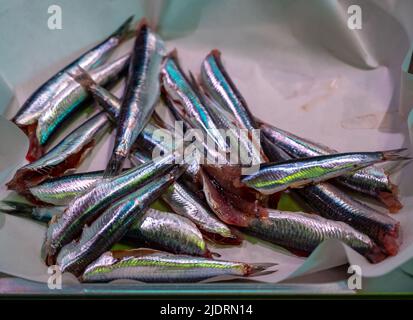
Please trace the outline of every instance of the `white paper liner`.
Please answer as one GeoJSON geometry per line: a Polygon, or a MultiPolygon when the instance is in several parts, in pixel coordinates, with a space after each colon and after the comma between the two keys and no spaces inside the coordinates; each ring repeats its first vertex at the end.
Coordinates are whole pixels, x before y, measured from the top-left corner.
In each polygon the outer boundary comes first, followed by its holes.
{"type": "MultiPolygon", "coordinates": [[[[225,1],[193,2],[183,5],[181,1],[158,2],[160,13],[151,13],[158,21],[159,32],[167,41],[168,49],[177,48],[184,70],[190,69],[198,74],[200,62],[211,49],[218,48],[222,51],[224,64],[248,103],[253,113],[272,124],[343,151],[392,149],[410,145],[407,115],[400,115],[398,100],[395,96],[399,97],[400,66],[409,46],[406,31],[412,37],[413,31],[403,27],[410,23],[404,13],[413,7],[411,2],[404,3],[397,8],[371,2],[363,3],[363,12],[378,12],[380,19],[367,19],[366,27],[355,34],[338,24],[346,23],[346,15],[342,14],[347,4],[345,0],[335,7],[322,0],[313,2],[322,10],[316,14],[333,14],[337,19],[326,19],[323,35],[318,38],[310,27],[314,21],[307,17],[308,1],[298,1],[291,5],[275,1],[225,1]],[[377,41],[387,27],[394,33],[391,47],[385,40],[377,41]],[[338,54],[348,47],[350,54],[345,57],[338,54]]],[[[413,257],[413,201],[412,166],[406,166],[398,177],[404,209],[393,217],[401,222],[404,240],[398,255],[374,265],[348,247],[336,241],[325,241],[306,259],[295,256],[276,246],[250,238],[239,247],[211,248],[222,255],[221,259],[251,262],[278,262],[276,273],[254,278],[258,281],[274,282],[331,268],[347,262],[361,266],[364,277],[380,276],[402,265],[413,257]]],[[[10,63],[16,65],[4,68],[3,76],[12,84],[17,100],[10,106],[5,114],[8,118],[39,84],[82,51],[84,44],[96,42],[102,35],[98,13],[91,19],[76,5],[66,8],[66,29],[59,36],[44,28],[33,27],[31,38],[43,38],[51,35],[47,50],[29,39],[22,45],[13,34],[16,46],[26,46],[31,49],[21,52],[10,63]],[[34,56],[39,63],[41,70],[20,67],[19,60],[30,61],[34,56]],[[81,38],[80,46],[70,35],[74,33],[81,38]],[[66,46],[68,54],[62,55],[61,46],[66,46]]],[[[0,214],[0,272],[32,280],[44,282],[49,276],[39,254],[45,228],[37,223],[16,217],[0,214]]],[[[1,199],[7,195],[3,185],[23,162],[27,144],[20,130],[0,118],[0,167],[1,199]]],[[[105,31],[110,30],[133,10],[138,10],[140,16],[152,7],[139,6],[131,11],[132,1],[100,1],[93,4],[106,13],[115,7],[117,11],[105,19],[105,31]]],[[[81,167],[80,171],[103,169],[111,151],[112,139],[105,139],[81,167]]],[[[11,16],[18,10],[35,15],[40,11],[16,6],[11,16]]],[[[413,91],[411,82],[402,81],[405,92],[413,91]]],[[[120,56],[131,43],[115,54],[120,56]]],[[[72,277],[65,277],[65,281],[77,281],[72,277]]],[[[71,124],[64,132],[71,130],[76,124],[71,124]]]]}

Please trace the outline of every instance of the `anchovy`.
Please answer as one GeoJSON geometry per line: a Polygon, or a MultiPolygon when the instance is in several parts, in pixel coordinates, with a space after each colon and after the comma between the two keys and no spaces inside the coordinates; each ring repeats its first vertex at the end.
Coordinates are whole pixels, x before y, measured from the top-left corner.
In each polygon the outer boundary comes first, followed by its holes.
{"type": "MultiPolygon", "coordinates": [[[[161,128],[149,122],[144,128],[131,149],[149,150],[153,152],[154,150],[158,151],[159,155],[170,153],[177,147],[175,142],[167,143],[164,139],[165,136],[173,137],[173,133],[167,129],[161,128]]],[[[96,101],[108,114],[114,123],[116,123],[121,104],[121,100],[111,93],[111,92],[100,86],[94,81],[86,71],[82,71],[76,79],[80,83],[90,92],[96,101]]],[[[199,172],[200,164],[194,159],[184,174],[182,178],[189,181],[195,185],[199,182],[199,172]]],[[[132,159],[137,156],[132,153],[131,156],[132,159]]]]}
{"type": "Polygon", "coordinates": [[[163,41],[154,33],[150,29],[144,20],[140,25],[138,29],[134,47],[132,54],[128,73],[125,93],[122,102],[113,152],[106,169],[105,176],[113,176],[119,173],[122,168],[123,162],[128,156],[132,145],[148,121],[159,98],[160,92],[160,87],[159,78],[162,60],[165,53],[165,49],[163,41]]]}
{"type": "Polygon", "coordinates": [[[67,205],[75,198],[81,195],[94,186],[96,182],[100,180],[103,176],[103,171],[95,171],[93,172],[78,173],[50,179],[45,181],[38,185],[30,188],[23,195],[34,203],[42,205],[48,205],[63,206],[67,205]]]}
{"type": "Polygon", "coordinates": [[[106,252],[90,265],[86,269],[81,278],[83,282],[107,282],[120,279],[128,279],[154,283],[175,282],[195,282],[204,280],[218,276],[252,276],[275,264],[250,264],[239,262],[222,261],[199,257],[194,257],[183,255],[175,255],[159,251],[148,249],[136,249],[134,250],[106,252]]]}
{"type": "MultiPolygon", "coordinates": [[[[155,247],[169,252],[183,254],[209,257],[212,255],[208,249],[202,235],[196,226],[188,219],[170,212],[164,212],[149,208],[142,217],[138,217],[130,228],[120,242],[125,242],[129,244],[149,244],[155,247]]],[[[38,222],[47,223],[51,220],[61,215],[66,208],[62,206],[48,207],[39,207],[24,203],[4,200],[0,204],[0,212],[27,218],[38,222]]]]}
{"type": "MultiPolygon", "coordinates": [[[[41,154],[42,149],[63,122],[65,120],[78,109],[81,104],[87,97],[87,91],[77,82],[75,81],[49,100],[48,106],[39,117],[37,122],[36,137],[31,138],[31,145],[28,154],[35,158],[42,155],[41,154]]],[[[113,83],[121,77],[124,70],[127,68],[129,60],[129,54],[128,54],[112,62],[95,69],[91,71],[91,77],[98,83],[102,85],[113,83]]],[[[78,70],[74,69],[73,73],[76,74],[78,70]]]]}
{"type": "MultiPolygon", "coordinates": [[[[232,230],[214,216],[213,212],[208,207],[186,184],[178,181],[168,189],[161,197],[171,208],[176,213],[183,217],[187,218],[193,222],[203,233],[207,238],[214,242],[223,243],[240,243],[241,239],[231,231],[232,230]]],[[[148,158],[136,151],[131,159],[131,160],[135,165],[148,161],[148,158]]]]}
{"type": "Polygon", "coordinates": [[[57,258],[57,262],[62,272],[66,271],[78,275],[91,263],[99,257],[103,253],[108,250],[125,235],[136,219],[138,217],[142,216],[147,209],[176,179],[182,172],[182,168],[171,172],[145,185],[123,199],[111,206],[106,210],[89,226],[84,229],[78,241],[74,241],[62,248],[57,258]]]}
{"type": "Polygon", "coordinates": [[[47,102],[55,95],[74,82],[72,78],[68,73],[73,71],[78,66],[89,70],[98,66],[105,62],[114,49],[118,47],[121,42],[127,37],[130,23],[132,22],[134,16],[131,16],[113,33],[106,39],[87,52],[83,54],[77,59],[61,70],[42,85],[30,96],[19,110],[12,120],[17,125],[27,133],[35,130],[35,123],[37,119],[42,113],[47,105],[47,102]]]}
{"type": "Polygon", "coordinates": [[[320,183],[320,184],[309,186],[299,190],[299,196],[306,200],[307,204],[322,216],[328,219],[345,222],[356,229],[364,233],[374,240],[379,245],[384,248],[387,254],[392,256],[397,254],[401,241],[401,236],[400,223],[389,216],[382,213],[348,196],[337,188],[330,184],[326,183],[320,183]]]}
{"type": "MultiPolygon", "coordinates": [[[[352,174],[337,178],[335,181],[340,184],[362,193],[369,195],[379,200],[387,206],[390,212],[397,212],[403,207],[398,198],[397,186],[393,185],[388,176],[383,169],[375,166],[372,166],[358,171],[352,174]]],[[[273,143],[293,157],[306,157],[339,153],[339,152],[328,147],[297,136],[293,134],[262,122],[261,129],[267,137],[273,143]]]]}
{"type": "Polygon", "coordinates": [[[343,222],[331,221],[316,215],[299,212],[284,212],[276,210],[266,209],[265,216],[258,217],[245,208],[238,208],[228,199],[226,191],[222,190],[216,181],[210,179],[204,174],[204,190],[208,203],[220,219],[226,223],[240,227],[245,231],[253,234],[259,238],[295,251],[310,253],[320,244],[327,239],[336,239],[341,241],[348,245],[371,261],[378,262],[384,259],[385,255],[375,243],[367,236],[351,227],[343,222]]]}
{"type": "Polygon", "coordinates": [[[317,215],[300,212],[286,212],[275,210],[269,210],[268,218],[260,219],[252,219],[246,231],[253,234],[259,238],[284,247],[288,249],[298,250],[307,253],[311,253],[319,244],[328,239],[335,239],[341,241],[358,252],[372,262],[377,263],[383,260],[386,256],[378,246],[368,236],[345,223],[326,219],[317,215]]]}
{"type": "Polygon", "coordinates": [[[80,232],[84,224],[93,220],[102,210],[113,202],[130,193],[136,188],[161,175],[177,165],[174,164],[175,155],[169,155],[144,164],[141,166],[131,169],[116,177],[109,179],[105,179],[82,195],[76,198],[72,201],[64,212],[61,218],[54,221],[49,225],[44,246],[44,253],[49,264],[53,264],[55,256],[62,246],[74,239],[80,232]]]}
{"type": "Polygon", "coordinates": [[[101,112],[92,117],[70,133],[58,144],[37,161],[28,164],[17,170],[12,180],[7,183],[8,188],[24,194],[28,188],[32,187],[50,178],[60,176],[66,172],[77,167],[82,162],[85,157],[107,131],[110,127],[110,123],[105,112],[101,112]]]}
{"type": "Polygon", "coordinates": [[[191,73],[192,85],[197,88],[202,101],[211,115],[218,128],[225,130],[226,136],[230,140],[231,157],[228,163],[233,164],[240,164],[244,166],[251,165],[257,165],[266,161],[266,159],[263,153],[260,152],[260,148],[254,145],[250,139],[249,132],[238,127],[235,119],[232,114],[228,112],[223,108],[217,105],[216,101],[207,96],[203,89],[197,82],[191,73]]]}
{"type": "Polygon", "coordinates": [[[149,208],[142,217],[136,221],[127,233],[125,238],[133,242],[139,242],[151,245],[166,251],[178,254],[184,254],[209,257],[211,254],[208,249],[202,235],[194,223],[188,219],[173,213],[160,211],[149,208]]]}
{"type": "Polygon", "coordinates": [[[262,139],[261,132],[257,131],[259,127],[246,102],[239,91],[224,67],[221,60],[221,53],[215,49],[210,52],[204,60],[201,66],[201,79],[202,85],[205,89],[206,93],[213,99],[220,108],[216,109],[218,113],[223,109],[230,113],[234,117],[234,121],[241,130],[238,133],[239,139],[246,148],[246,153],[240,154],[248,157],[243,161],[242,164],[249,164],[253,165],[252,169],[254,170],[257,164],[268,161],[267,156],[262,152],[258,139],[262,139]],[[258,141],[254,141],[252,134],[258,141]]]}
{"type": "Polygon", "coordinates": [[[242,182],[248,186],[257,190],[264,194],[270,194],[282,191],[288,188],[298,188],[308,184],[312,184],[320,182],[356,171],[376,163],[387,161],[397,161],[407,158],[400,155],[400,151],[405,151],[406,149],[395,150],[374,152],[364,152],[342,153],[336,154],[294,159],[279,162],[262,164],[258,172],[243,178],[242,182]]]}
{"type": "Polygon", "coordinates": [[[258,129],[259,127],[249,109],[245,100],[234,84],[224,67],[221,60],[221,53],[215,49],[210,52],[204,60],[201,67],[201,77],[202,83],[208,94],[216,100],[220,106],[221,106],[226,110],[232,113],[241,128],[249,130],[258,129]]]}
{"type": "Polygon", "coordinates": [[[161,76],[163,87],[168,95],[173,99],[177,99],[184,108],[187,115],[186,118],[194,129],[200,129],[206,137],[210,138],[212,142],[216,143],[220,151],[226,152],[228,148],[226,141],[222,136],[212,118],[209,112],[201,100],[197,92],[185,75],[179,65],[174,52],[165,59],[162,69],[161,76]]]}
{"type": "MultiPolygon", "coordinates": [[[[393,255],[397,254],[401,241],[401,236],[400,223],[389,216],[384,214],[349,196],[332,185],[326,182],[322,182],[314,185],[309,185],[297,190],[293,190],[295,195],[306,203],[318,214],[328,219],[344,222],[367,235],[374,241],[389,255],[393,255]]],[[[285,153],[279,152],[277,157],[270,159],[275,161],[291,159],[291,157],[285,153]]],[[[277,150],[279,148],[272,144],[267,144],[267,146],[277,150]]]]}

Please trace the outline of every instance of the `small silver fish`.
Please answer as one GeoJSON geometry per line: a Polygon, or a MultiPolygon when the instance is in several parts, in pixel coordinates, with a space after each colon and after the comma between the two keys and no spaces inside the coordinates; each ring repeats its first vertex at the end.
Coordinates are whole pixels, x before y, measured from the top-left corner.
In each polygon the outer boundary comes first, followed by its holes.
{"type": "Polygon", "coordinates": [[[12,121],[26,132],[30,131],[34,131],[35,128],[28,128],[37,121],[37,119],[42,113],[47,105],[48,100],[61,91],[74,81],[68,73],[79,66],[88,70],[92,69],[103,63],[108,59],[110,55],[128,35],[129,26],[133,19],[132,15],[113,33],[106,39],[79,57],[74,61],[53,76],[36,90],[26,101],[19,110],[12,120],[12,121]]]}
{"type": "Polygon", "coordinates": [[[135,42],[130,61],[125,92],[122,101],[113,151],[105,172],[105,176],[113,176],[119,174],[122,168],[124,161],[128,156],[132,145],[148,121],[159,98],[160,92],[160,87],[159,78],[162,60],[165,54],[165,48],[164,43],[156,34],[152,32],[144,19],[138,28],[135,42]]]}
{"type": "Polygon", "coordinates": [[[151,245],[166,251],[178,254],[186,254],[190,255],[210,257],[211,255],[201,233],[193,222],[186,218],[173,213],[160,211],[150,208],[139,218],[128,231],[125,238],[133,242],[139,242],[151,245]]]}
{"type": "Polygon", "coordinates": [[[103,253],[108,250],[126,234],[138,217],[142,216],[148,208],[180,175],[183,172],[182,167],[173,169],[163,176],[155,180],[144,185],[126,197],[115,203],[106,210],[89,226],[84,229],[78,241],[74,241],[62,248],[57,257],[57,262],[62,272],[70,272],[76,275],[80,275],[83,270],[103,253]]]}
{"type": "Polygon", "coordinates": [[[53,264],[55,256],[63,245],[67,244],[79,234],[84,224],[93,220],[102,210],[113,202],[130,193],[137,188],[168,171],[175,166],[174,162],[176,155],[170,155],[144,164],[141,166],[128,170],[119,176],[103,180],[85,193],[72,201],[64,212],[61,218],[51,222],[48,229],[43,250],[48,264],[53,264]]]}
{"type": "MultiPolygon", "coordinates": [[[[124,242],[128,244],[141,244],[150,245],[168,252],[209,257],[212,255],[208,249],[202,235],[194,223],[186,218],[170,212],[159,211],[151,208],[149,208],[143,216],[137,218],[120,242],[124,242]]],[[[0,212],[26,218],[43,223],[47,223],[51,220],[62,215],[65,207],[61,206],[45,207],[38,207],[26,203],[4,200],[0,204],[0,212]]]]}
{"type": "MultiPolygon", "coordinates": [[[[219,220],[202,200],[184,183],[180,181],[176,181],[171,187],[169,187],[161,197],[171,208],[176,213],[191,220],[203,233],[210,241],[221,243],[226,243],[239,244],[242,240],[231,231],[232,230],[219,220]]],[[[136,165],[148,161],[148,158],[136,151],[131,159],[136,165]]]]}
{"type": "Polygon", "coordinates": [[[193,86],[196,87],[201,100],[211,115],[218,128],[225,130],[225,137],[229,139],[229,143],[231,151],[231,158],[228,163],[233,164],[241,164],[244,166],[258,165],[266,161],[264,154],[260,150],[259,146],[253,144],[250,138],[250,132],[244,130],[237,126],[237,123],[233,115],[218,105],[216,101],[207,96],[202,87],[200,87],[194,77],[190,72],[193,86]]]}
{"type": "MultiPolygon", "coordinates": [[[[31,140],[37,140],[37,145],[40,147],[45,145],[63,122],[65,120],[78,109],[81,104],[87,97],[87,92],[78,82],[74,81],[59,93],[50,99],[46,108],[39,117],[37,122],[36,137],[31,140]]],[[[129,53],[112,62],[104,65],[91,71],[90,75],[96,82],[102,85],[105,85],[111,82],[114,82],[120,78],[123,72],[127,68],[129,60],[129,53]]],[[[72,72],[75,74],[80,71],[76,69],[72,72]]],[[[34,142],[32,143],[31,148],[35,148],[34,142]]],[[[70,73],[70,75],[74,77],[74,75],[70,73]]]]}
{"type": "Polygon", "coordinates": [[[108,117],[105,112],[101,112],[86,121],[70,133],[59,143],[42,157],[36,161],[26,165],[17,170],[12,180],[7,183],[8,188],[24,194],[28,188],[35,186],[45,180],[62,175],[69,170],[77,168],[89,152],[109,129],[111,124],[108,120],[108,117]]]}
{"type": "Polygon", "coordinates": [[[288,188],[298,188],[308,184],[312,184],[328,180],[329,179],[344,175],[377,163],[387,161],[395,161],[407,159],[399,153],[407,149],[398,149],[396,150],[374,152],[357,152],[336,154],[294,159],[279,162],[262,164],[258,172],[243,178],[242,182],[248,186],[253,188],[264,194],[271,194],[285,190],[288,188]]]}
{"type": "Polygon", "coordinates": [[[243,97],[242,96],[231,79],[224,67],[221,60],[221,53],[215,49],[210,52],[204,60],[201,67],[201,76],[202,84],[205,88],[208,94],[216,100],[220,106],[233,114],[240,128],[251,130],[259,128],[243,97]]]}
{"type": "Polygon", "coordinates": [[[252,219],[249,225],[245,230],[250,233],[252,233],[257,237],[286,248],[301,251],[306,253],[310,253],[325,240],[330,239],[336,239],[346,244],[364,256],[373,263],[377,263],[383,260],[387,255],[366,235],[349,226],[348,224],[341,222],[326,219],[317,215],[300,212],[286,212],[275,210],[269,210],[268,217],[261,219],[252,219]]]}
{"type": "Polygon", "coordinates": [[[136,249],[134,250],[106,252],[90,265],[86,269],[81,278],[83,282],[108,282],[113,280],[124,279],[136,280],[146,282],[158,283],[169,282],[195,282],[219,276],[251,276],[260,272],[275,264],[250,264],[239,262],[222,261],[199,257],[194,257],[183,255],[176,255],[149,249],[136,249]]]}
{"type": "MultiPolygon", "coordinates": [[[[352,174],[337,178],[335,181],[340,184],[367,195],[374,197],[386,205],[391,213],[397,212],[403,207],[399,200],[397,186],[391,183],[390,179],[383,169],[376,166],[371,166],[358,171],[352,174]]],[[[339,152],[326,146],[297,136],[291,133],[260,121],[261,123],[261,129],[266,137],[273,143],[293,157],[308,157],[321,155],[334,154],[339,152]]]]}
{"type": "MultiPolygon", "coordinates": [[[[369,206],[349,196],[337,188],[327,182],[323,182],[313,185],[309,185],[299,189],[292,190],[294,195],[300,199],[318,214],[328,219],[344,222],[369,236],[388,255],[394,256],[398,252],[402,236],[399,222],[369,206]]],[[[283,161],[292,158],[284,152],[279,152],[276,145],[269,143],[266,146],[274,149],[272,161],[283,161]]]]}
{"type": "Polygon", "coordinates": [[[168,95],[174,100],[178,100],[185,110],[186,118],[190,123],[193,128],[200,129],[206,137],[210,138],[218,147],[220,151],[226,152],[228,148],[227,144],[213,120],[210,114],[201,100],[197,92],[196,88],[193,87],[181,69],[177,60],[175,52],[169,54],[165,60],[162,68],[161,77],[163,87],[168,95]]]}
{"type": "Polygon", "coordinates": [[[42,204],[60,206],[66,206],[75,198],[81,195],[94,186],[96,182],[100,180],[103,176],[103,171],[95,171],[93,172],[77,173],[47,180],[35,186],[29,188],[26,193],[22,194],[28,199],[37,204],[42,204]]]}
{"type": "Polygon", "coordinates": [[[386,254],[393,256],[397,254],[400,245],[402,241],[402,234],[399,222],[389,216],[374,209],[357,200],[350,197],[332,185],[327,183],[321,183],[308,186],[297,191],[300,198],[304,200],[310,207],[322,216],[328,219],[344,222],[367,235],[377,243],[384,250],[386,254]]]}
{"type": "Polygon", "coordinates": [[[275,244],[303,253],[310,253],[320,244],[327,239],[336,239],[345,243],[363,255],[371,261],[376,262],[383,260],[386,256],[378,246],[367,236],[344,223],[335,221],[331,221],[316,215],[308,214],[300,212],[285,212],[269,209],[261,209],[262,215],[258,217],[246,208],[239,207],[237,208],[228,196],[228,191],[224,190],[213,179],[209,179],[207,175],[203,175],[204,179],[204,191],[209,205],[220,219],[228,224],[240,227],[245,231],[252,233],[259,238],[263,239],[275,244]]]}
{"type": "MultiPolygon", "coordinates": [[[[158,152],[159,155],[168,154],[179,147],[173,141],[169,143],[165,141],[164,137],[173,137],[173,133],[180,134],[177,132],[170,132],[167,128],[162,128],[150,122],[144,127],[144,128],[131,149],[137,149],[151,151],[153,157],[154,150],[158,152]]],[[[90,92],[96,101],[108,114],[114,123],[116,123],[121,105],[121,100],[114,95],[109,91],[97,84],[85,70],[76,79],[80,83],[90,92]]],[[[184,174],[184,179],[190,181],[195,185],[196,185],[199,179],[198,174],[200,166],[195,157],[184,174]]],[[[132,153],[129,158],[138,160],[137,155],[132,153]]]]}

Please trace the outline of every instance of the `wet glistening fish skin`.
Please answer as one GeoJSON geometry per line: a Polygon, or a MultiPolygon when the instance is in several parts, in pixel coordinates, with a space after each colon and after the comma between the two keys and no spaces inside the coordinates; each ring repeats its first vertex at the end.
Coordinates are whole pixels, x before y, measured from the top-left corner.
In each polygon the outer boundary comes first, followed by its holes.
{"type": "Polygon", "coordinates": [[[222,63],[221,58],[221,53],[217,50],[212,50],[204,60],[201,67],[201,75],[202,83],[208,93],[222,106],[233,114],[241,128],[251,130],[258,129],[258,126],[244,99],[229,76],[222,63]]]}
{"type": "Polygon", "coordinates": [[[192,128],[200,129],[206,137],[210,138],[218,146],[219,150],[226,152],[228,148],[226,141],[219,131],[209,112],[194,88],[183,72],[179,64],[174,52],[171,52],[163,63],[161,81],[166,92],[171,98],[180,102],[184,109],[186,114],[186,118],[190,123],[192,128]]]}
{"type": "Polygon", "coordinates": [[[174,155],[169,156],[146,163],[141,166],[131,169],[118,176],[104,180],[82,195],[73,200],[63,214],[61,218],[56,221],[52,221],[48,229],[46,238],[43,249],[46,260],[49,264],[53,264],[55,255],[57,254],[61,247],[71,241],[80,233],[84,223],[92,220],[106,207],[115,201],[128,194],[137,188],[166,172],[176,165],[173,163],[174,155]]]}
{"type": "MultiPolygon", "coordinates": [[[[169,187],[161,197],[169,206],[173,211],[183,217],[187,218],[197,226],[210,241],[221,243],[240,243],[241,241],[231,230],[231,229],[218,219],[208,207],[186,184],[181,181],[177,181],[170,187],[169,187]]],[[[138,152],[135,152],[130,160],[136,165],[150,160],[138,152]]]]}
{"type": "Polygon", "coordinates": [[[128,156],[132,145],[148,121],[160,96],[160,84],[159,79],[162,60],[166,52],[163,40],[157,35],[153,33],[145,21],[142,21],[138,29],[136,38],[129,66],[126,87],[121,106],[113,151],[105,171],[105,176],[113,176],[117,174],[121,171],[124,162],[128,156]]]}
{"type": "Polygon", "coordinates": [[[27,189],[36,185],[50,178],[60,176],[69,170],[74,169],[81,163],[87,154],[110,128],[110,123],[105,112],[101,112],[86,121],[70,133],[60,142],[43,156],[39,159],[18,169],[12,180],[7,183],[7,188],[23,193],[27,192],[27,189]]]}
{"type": "Polygon", "coordinates": [[[209,257],[211,255],[201,233],[193,222],[186,218],[173,213],[160,211],[149,208],[142,217],[137,220],[129,230],[126,235],[127,240],[132,240],[142,241],[146,244],[152,245],[166,251],[178,254],[184,254],[209,257]]]}
{"type": "Polygon", "coordinates": [[[296,188],[301,187],[307,184],[316,183],[347,174],[374,164],[385,161],[395,161],[404,159],[406,158],[399,153],[406,150],[404,149],[374,152],[343,153],[287,160],[282,162],[268,163],[262,164],[259,171],[242,179],[243,183],[265,194],[270,194],[282,191],[288,188],[296,188]]]}
{"type": "Polygon", "coordinates": [[[325,240],[332,239],[340,240],[364,256],[371,261],[375,263],[382,261],[387,256],[382,251],[368,236],[344,223],[326,219],[316,215],[300,212],[286,212],[275,210],[269,210],[268,218],[259,219],[252,219],[245,230],[254,234],[259,238],[263,239],[275,244],[283,246],[287,248],[301,251],[306,253],[310,253],[325,240]]]}
{"type": "Polygon", "coordinates": [[[133,19],[132,15],[112,34],[106,39],[87,52],[83,54],[78,58],[53,76],[36,90],[26,101],[13,118],[12,121],[27,132],[26,127],[35,123],[40,114],[41,114],[49,99],[65,88],[74,81],[68,73],[78,66],[78,65],[86,69],[92,69],[105,62],[114,49],[118,47],[121,42],[126,38],[129,26],[133,19]]]}
{"type": "MultiPolygon", "coordinates": [[[[80,84],[74,81],[49,101],[49,105],[40,116],[37,124],[36,135],[38,143],[42,146],[46,144],[62,123],[66,119],[76,110],[87,97],[87,92],[80,84]]],[[[129,61],[129,53],[112,62],[90,71],[91,77],[98,83],[102,85],[112,82],[120,78],[123,72],[127,68],[129,61]]],[[[76,74],[79,70],[75,69],[70,75],[76,74]]]]}
{"type": "Polygon", "coordinates": [[[57,257],[57,262],[62,272],[68,271],[79,276],[83,270],[103,253],[108,250],[126,234],[138,217],[142,216],[148,208],[183,172],[182,167],[170,167],[166,174],[159,178],[146,184],[124,198],[112,205],[101,214],[91,225],[84,229],[78,241],[74,241],[62,248],[57,257]]]}
{"type": "MultiPolygon", "coordinates": [[[[385,173],[383,169],[376,166],[370,166],[351,174],[335,179],[338,183],[357,191],[368,195],[380,200],[388,207],[390,212],[394,213],[399,211],[403,207],[399,200],[397,187],[391,183],[389,176],[385,173]]],[[[337,153],[339,152],[326,146],[303,138],[281,129],[263,122],[261,122],[260,127],[266,137],[273,143],[293,157],[307,157],[337,153]]]]}
{"type": "MultiPolygon", "coordinates": [[[[306,204],[318,214],[328,219],[345,222],[357,230],[363,232],[379,245],[387,255],[396,255],[402,240],[401,237],[400,223],[394,219],[359,201],[348,195],[331,184],[327,182],[322,182],[314,185],[309,185],[299,189],[292,190],[295,196],[306,204]]],[[[284,161],[292,158],[288,154],[279,151],[276,145],[269,143],[265,147],[274,149],[272,161],[284,161]]]]}
{"type": "Polygon", "coordinates": [[[31,200],[36,203],[60,206],[68,205],[73,199],[79,196],[94,186],[96,182],[100,180],[103,176],[103,171],[93,171],[95,172],[75,173],[77,174],[67,175],[47,180],[38,185],[31,187],[25,195],[31,200]]]}
{"type": "Polygon", "coordinates": [[[249,276],[275,264],[249,264],[240,262],[222,261],[199,257],[195,257],[183,255],[175,255],[159,251],[148,249],[137,249],[120,252],[115,251],[105,253],[93,263],[87,267],[81,278],[85,282],[107,282],[118,279],[127,279],[153,283],[174,282],[195,282],[218,276],[249,276]]]}
{"type": "MultiPolygon", "coordinates": [[[[138,217],[122,239],[120,241],[134,246],[149,245],[168,252],[209,257],[211,254],[207,247],[202,235],[196,226],[189,219],[170,212],[159,211],[155,209],[150,208],[146,210],[143,216],[138,217]]],[[[12,201],[2,201],[0,204],[0,212],[26,218],[43,223],[47,223],[56,217],[61,216],[65,208],[64,206],[39,207],[24,203],[12,201]]]]}

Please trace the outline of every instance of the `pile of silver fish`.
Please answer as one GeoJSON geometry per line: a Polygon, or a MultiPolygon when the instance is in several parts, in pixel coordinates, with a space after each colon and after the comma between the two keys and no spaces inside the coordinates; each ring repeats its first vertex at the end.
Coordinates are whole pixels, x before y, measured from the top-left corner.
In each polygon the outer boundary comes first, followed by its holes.
{"type": "Polygon", "coordinates": [[[283,247],[298,255],[307,256],[326,239],[338,239],[374,264],[397,254],[401,243],[400,223],[384,211],[395,213],[402,208],[395,186],[381,164],[385,162],[407,160],[405,149],[341,153],[329,147],[283,130],[254,117],[223,64],[219,50],[212,50],[203,60],[198,77],[183,71],[176,50],[167,53],[164,41],[144,19],[134,28],[131,16],[111,35],[54,75],[29,97],[12,120],[28,137],[30,144],[26,159],[30,162],[19,169],[6,185],[28,201],[2,201],[0,211],[48,223],[41,254],[47,265],[58,265],[62,272],[71,272],[84,282],[107,282],[118,279],[129,279],[147,282],[195,282],[219,276],[242,277],[262,274],[277,263],[256,263],[224,261],[212,250],[213,245],[236,246],[242,243],[244,233],[283,247]],[[108,139],[112,129],[116,132],[112,151],[105,170],[90,172],[74,172],[102,139],[108,139]],[[94,114],[50,148],[51,142],[68,123],[86,108],[94,110],[94,114]],[[306,212],[288,212],[277,209],[282,193],[289,194],[306,212]],[[108,62],[110,57],[122,43],[130,39],[135,42],[130,53],[108,62]],[[163,139],[159,132],[177,135],[176,126],[181,125],[180,144],[163,139]],[[124,84],[123,95],[119,98],[110,91],[122,80],[124,84]],[[155,210],[152,205],[158,200],[171,212],[155,210]],[[203,139],[186,139],[193,132],[199,132],[203,139]],[[112,250],[119,243],[136,249],[112,250]],[[360,200],[367,198],[377,204],[373,207],[360,200]],[[215,161],[201,161],[200,154],[215,161]],[[237,161],[231,158],[236,147],[237,161]],[[190,147],[194,153],[183,154],[190,147]]]}

